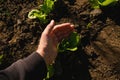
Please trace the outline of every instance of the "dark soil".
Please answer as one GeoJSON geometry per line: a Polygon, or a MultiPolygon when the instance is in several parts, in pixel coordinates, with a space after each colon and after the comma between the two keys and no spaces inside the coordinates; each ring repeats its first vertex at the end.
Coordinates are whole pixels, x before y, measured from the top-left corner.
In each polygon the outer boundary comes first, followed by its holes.
{"type": "MultiPolygon", "coordinates": [[[[70,22],[74,24],[75,25],[75,29],[79,34],[81,37],[81,41],[78,50],[74,52],[70,52],[68,51],[64,53],[59,53],[57,59],[56,58],[55,71],[55,75],[50,79],[53,80],[120,80],[120,27],[120,6],[119,4],[112,7],[105,7],[101,9],[92,9],[89,2],[86,0],[58,0],[55,5],[55,9],[52,12],[48,17],[49,20],[53,18],[56,22],[56,24],[59,24],[65,22],[70,22]]],[[[41,24],[38,19],[34,20],[31,20],[27,18],[28,12],[32,9],[37,8],[38,5],[42,3],[42,0],[0,0],[0,55],[3,55],[3,57],[0,61],[0,69],[4,69],[17,60],[21,58],[23,58],[27,56],[36,50],[40,36],[42,32],[47,24],[41,24]]]]}

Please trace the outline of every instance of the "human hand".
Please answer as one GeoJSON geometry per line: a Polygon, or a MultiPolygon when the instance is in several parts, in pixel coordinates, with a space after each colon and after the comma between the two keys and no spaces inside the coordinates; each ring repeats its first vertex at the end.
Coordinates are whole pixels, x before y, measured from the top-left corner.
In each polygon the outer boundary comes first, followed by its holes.
{"type": "Polygon", "coordinates": [[[57,46],[60,42],[61,40],[69,36],[72,31],[73,33],[74,28],[73,27],[75,26],[69,23],[65,23],[57,25],[56,26],[54,20],[52,20],[47,26],[43,32],[41,36],[40,41],[38,47],[39,48],[35,51],[37,52],[42,56],[45,61],[47,65],[51,64],[55,59],[57,55],[57,46]]]}

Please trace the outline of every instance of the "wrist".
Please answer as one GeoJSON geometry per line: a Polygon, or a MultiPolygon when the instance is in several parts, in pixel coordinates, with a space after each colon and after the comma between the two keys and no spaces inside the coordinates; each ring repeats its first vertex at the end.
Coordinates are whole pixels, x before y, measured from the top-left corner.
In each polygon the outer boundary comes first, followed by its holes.
{"type": "Polygon", "coordinates": [[[46,64],[47,65],[48,65],[48,61],[45,55],[45,52],[42,50],[36,50],[36,51],[44,60],[46,64]]]}

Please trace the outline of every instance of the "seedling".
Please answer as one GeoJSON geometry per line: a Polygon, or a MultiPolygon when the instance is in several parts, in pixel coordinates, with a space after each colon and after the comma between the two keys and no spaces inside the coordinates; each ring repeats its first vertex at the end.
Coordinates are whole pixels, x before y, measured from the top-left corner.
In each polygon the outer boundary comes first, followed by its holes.
{"type": "Polygon", "coordinates": [[[92,6],[92,7],[96,9],[96,8],[100,8],[100,6],[98,2],[98,0],[89,0],[92,6]]]}
{"type": "Polygon", "coordinates": [[[77,32],[75,32],[71,33],[71,34],[67,39],[63,39],[61,43],[59,44],[58,48],[59,52],[60,52],[69,51],[67,50],[72,51],[76,51],[78,49],[78,45],[80,41],[80,37],[77,32]]]}
{"type": "Polygon", "coordinates": [[[38,18],[42,23],[46,23],[47,21],[46,17],[47,17],[49,13],[53,10],[54,4],[56,1],[57,0],[44,0],[44,1],[43,5],[40,5],[38,9],[34,9],[29,12],[28,17],[28,18],[33,19],[34,19],[38,18]]]}
{"type": "Polygon", "coordinates": [[[88,29],[92,26],[92,22],[89,22],[86,27],[88,29]]]}
{"type": "Polygon", "coordinates": [[[4,54],[0,55],[0,65],[2,63],[3,55],[4,54]]]}
{"type": "Polygon", "coordinates": [[[117,0],[98,0],[98,3],[102,6],[107,6],[113,3],[115,3],[119,1],[117,0]]]}
{"type": "Polygon", "coordinates": [[[99,8],[104,6],[108,6],[112,4],[116,3],[120,0],[89,0],[92,5],[93,8],[99,8]]]}
{"type": "Polygon", "coordinates": [[[51,65],[47,66],[47,70],[48,70],[46,78],[43,80],[46,80],[50,78],[54,75],[54,68],[52,63],[51,65]]]}

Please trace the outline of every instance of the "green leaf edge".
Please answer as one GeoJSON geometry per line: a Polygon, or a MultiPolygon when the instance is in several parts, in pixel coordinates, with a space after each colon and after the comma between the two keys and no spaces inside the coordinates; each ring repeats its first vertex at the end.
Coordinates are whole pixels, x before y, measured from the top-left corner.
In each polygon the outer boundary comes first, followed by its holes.
{"type": "MultiPolygon", "coordinates": [[[[70,36],[74,34],[76,34],[76,37],[74,38],[78,39],[76,41],[78,42],[74,44],[77,44],[73,47],[66,47],[63,49],[60,48],[60,46],[64,40],[58,45],[58,52],[73,51],[75,51],[79,48],[78,47],[80,41],[80,37],[78,33],[74,31],[75,32],[72,32],[70,36]]],[[[70,37],[69,36],[69,38],[70,38],[70,37]]],[[[67,42],[66,41],[66,43],[67,43],[67,42]]]]}
{"type": "Polygon", "coordinates": [[[99,5],[103,6],[107,6],[115,2],[120,1],[118,0],[105,0],[102,2],[99,1],[101,0],[98,0],[99,5]]]}

